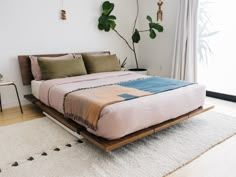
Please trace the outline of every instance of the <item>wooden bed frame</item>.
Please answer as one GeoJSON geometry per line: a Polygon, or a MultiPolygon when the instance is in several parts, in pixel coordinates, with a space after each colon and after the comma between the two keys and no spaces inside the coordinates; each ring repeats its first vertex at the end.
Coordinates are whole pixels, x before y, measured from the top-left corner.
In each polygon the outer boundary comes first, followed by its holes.
{"type": "MultiPolygon", "coordinates": [[[[40,108],[41,110],[49,115],[59,122],[67,127],[72,131],[77,133],[87,140],[95,145],[105,151],[111,151],[129,143],[133,142],[137,140],[145,137],[152,134],[176,124],[192,117],[196,115],[205,112],[215,107],[213,106],[201,107],[193,111],[181,116],[174,119],[169,120],[157,125],[155,125],[133,133],[119,139],[113,140],[108,140],[94,135],[88,132],[85,127],[78,124],[70,119],[64,117],[64,115],[49,107],[44,104],[32,95],[25,95],[24,97],[31,102],[40,108]]],[[[33,81],[33,76],[31,70],[31,65],[29,55],[25,55],[21,56],[18,56],[23,85],[30,85],[32,79],[33,81]]],[[[45,55],[36,55],[34,56],[49,57],[53,57],[65,55],[66,54],[47,54],[45,55]]],[[[101,54],[110,53],[108,50],[103,52],[90,52],[90,54],[101,54]]],[[[80,54],[79,52],[75,54],[80,54]]]]}

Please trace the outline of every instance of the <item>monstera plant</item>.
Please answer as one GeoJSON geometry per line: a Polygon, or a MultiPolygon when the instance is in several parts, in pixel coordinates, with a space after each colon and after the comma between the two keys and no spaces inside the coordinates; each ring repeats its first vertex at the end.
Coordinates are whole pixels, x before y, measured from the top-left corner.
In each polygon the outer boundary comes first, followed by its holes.
{"type": "Polygon", "coordinates": [[[137,26],[137,21],[139,13],[139,0],[136,0],[137,8],[137,12],[136,17],[134,21],[134,24],[131,38],[128,40],[119,32],[117,31],[116,26],[116,16],[111,14],[113,11],[115,6],[114,3],[108,2],[110,1],[105,1],[102,5],[102,11],[101,15],[98,20],[98,29],[107,32],[114,31],[127,45],[134,55],[136,66],[136,68],[130,70],[141,71],[145,69],[139,68],[138,60],[136,52],[135,44],[139,43],[141,39],[141,37],[140,33],[149,33],[149,35],[151,39],[155,39],[157,35],[156,32],[163,32],[163,26],[158,23],[153,22],[152,18],[149,16],[146,17],[147,20],[149,24],[149,28],[145,30],[138,30],[136,26],[137,26]]]}

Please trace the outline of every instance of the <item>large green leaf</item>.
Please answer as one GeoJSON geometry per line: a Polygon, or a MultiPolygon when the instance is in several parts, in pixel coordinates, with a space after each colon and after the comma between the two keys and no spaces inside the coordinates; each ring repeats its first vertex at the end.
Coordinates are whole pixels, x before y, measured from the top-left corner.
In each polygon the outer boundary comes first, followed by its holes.
{"type": "Polygon", "coordinates": [[[98,29],[100,30],[104,30],[104,25],[100,23],[98,25],[98,29]]]}
{"type": "Polygon", "coordinates": [[[150,34],[149,35],[151,39],[155,39],[156,38],[156,34],[154,30],[152,29],[150,29],[150,34]]]}
{"type": "Polygon", "coordinates": [[[108,17],[108,19],[112,20],[116,20],[116,17],[114,15],[110,15],[106,17],[108,17]]]}
{"type": "Polygon", "coordinates": [[[116,21],[116,16],[112,15],[110,15],[114,8],[114,4],[109,2],[110,1],[105,1],[102,6],[103,12],[102,10],[102,15],[99,17],[98,22],[98,29],[103,30],[107,32],[108,32],[112,29],[115,29],[116,25],[115,19],[116,21]]]}
{"type": "Polygon", "coordinates": [[[98,20],[99,23],[102,24],[106,23],[107,19],[108,21],[107,16],[100,16],[98,20]]]}
{"type": "Polygon", "coordinates": [[[98,28],[101,30],[105,30],[107,32],[111,30],[109,29],[115,29],[116,25],[115,21],[114,20],[113,21],[114,17],[108,16],[100,16],[100,18],[98,20],[99,24],[98,22],[98,28]]]}
{"type": "Polygon", "coordinates": [[[152,18],[148,15],[146,18],[151,24],[152,22],[152,18]]]}
{"type": "Polygon", "coordinates": [[[106,24],[105,23],[104,28],[105,32],[109,32],[111,28],[110,25],[106,24]]]}
{"type": "Polygon", "coordinates": [[[111,29],[115,29],[116,25],[116,22],[114,21],[109,20],[111,21],[109,21],[110,27],[111,29]]]}
{"type": "Polygon", "coordinates": [[[150,29],[154,29],[158,31],[159,32],[163,32],[164,28],[163,30],[163,26],[157,23],[149,23],[149,25],[150,29]]]}
{"type": "Polygon", "coordinates": [[[132,40],[134,43],[138,43],[140,40],[140,35],[138,30],[136,28],[135,31],[132,36],[132,40]]]}
{"type": "Polygon", "coordinates": [[[110,1],[105,1],[102,6],[103,10],[102,14],[106,16],[110,15],[114,8],[114,3],[108,2],[110,1]]]}

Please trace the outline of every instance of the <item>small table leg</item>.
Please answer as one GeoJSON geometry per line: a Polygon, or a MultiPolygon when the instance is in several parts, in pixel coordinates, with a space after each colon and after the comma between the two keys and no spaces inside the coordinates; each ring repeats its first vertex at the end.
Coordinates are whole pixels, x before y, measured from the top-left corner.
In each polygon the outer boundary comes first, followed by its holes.
{"type": "Polygon", "coordinates": [[[17,95],[18,101],[21,111],[22,115],[23,114],[23,110],[21,104],[19,97],[18,91],[16,85],[14,83],[12,84],[15,88],[15,90],[17,95]]]}
{"type": "Polygon", "coordinates": [[[1,92],[0,95],[0,109],[2,113],[2,109],[1,96],[1,92]]]}

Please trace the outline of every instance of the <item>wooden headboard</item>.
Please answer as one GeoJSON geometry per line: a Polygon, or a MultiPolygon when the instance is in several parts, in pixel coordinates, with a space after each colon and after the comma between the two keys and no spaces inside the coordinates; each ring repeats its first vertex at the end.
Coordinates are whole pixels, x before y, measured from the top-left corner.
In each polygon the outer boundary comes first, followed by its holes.
{"type": "MultiPolygon", "coordinates": [[[[20,67],[21,74],[23,85],[30,85],[32,80],[34,80],[31,70],[31,63],[29,57],[31,55],[21,55],[17,57],[19,58],[18,59],[20,67]]],[[[67,54],[69,53],[65,53],[63,54],[47,54],[35,55],[33,56],[42,57],[55,57],[62,56],[67,54]]],[[[99,52],[87,52],[85,53],[93,55],[100,54],[110,54],[110,52],[108,51],[103,51],[99,52]]],[[[82,54],[80,53],[72,53],[75,54],[82,54]]]]}

